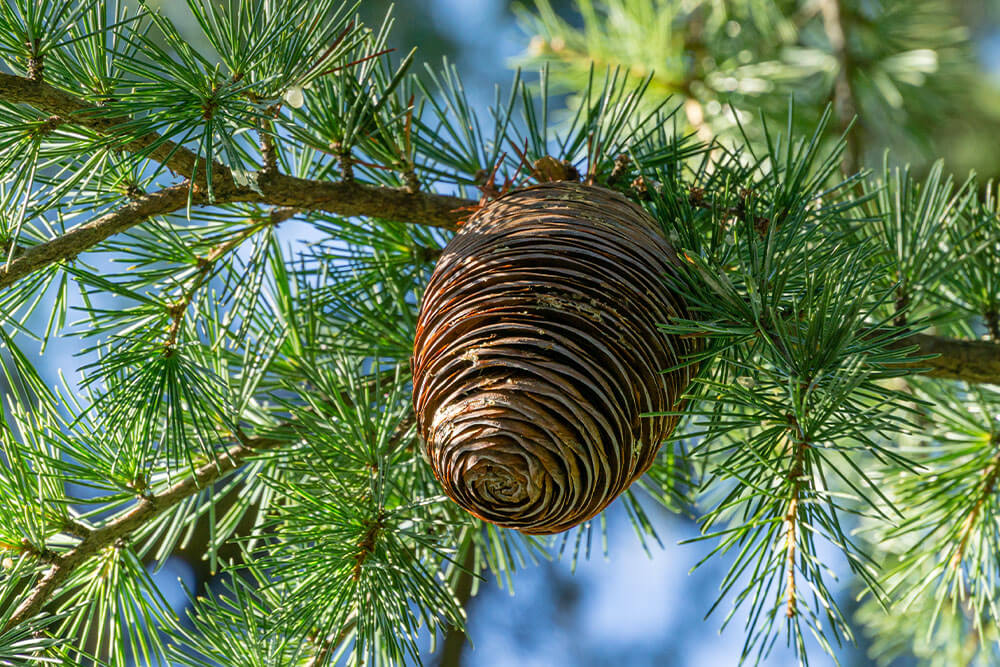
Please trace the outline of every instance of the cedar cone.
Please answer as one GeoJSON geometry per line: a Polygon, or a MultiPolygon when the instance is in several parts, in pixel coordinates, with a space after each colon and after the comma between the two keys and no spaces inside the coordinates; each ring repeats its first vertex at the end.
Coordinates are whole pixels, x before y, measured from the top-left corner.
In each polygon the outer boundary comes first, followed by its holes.
{"type": "Polygon", "coordinates": [[[688,314],[682,301],[668,289],[663,278],[679,260],[647,212],[612,190],[571,182],[551,182],[510,192],[477,211],[445,248],[425,292],[418,319],[413,360],[413,393],[418,430],[434,473],[449,497],[478,518],[535,535],[562,532],[596,515],[652,465],[660,445],[676,426],[677,416],[639,417],[643,413],[676,410],[696,368],[691,365],[662,374],[696,349],[694,341],[659,331],[657,325],[688,314]]]}

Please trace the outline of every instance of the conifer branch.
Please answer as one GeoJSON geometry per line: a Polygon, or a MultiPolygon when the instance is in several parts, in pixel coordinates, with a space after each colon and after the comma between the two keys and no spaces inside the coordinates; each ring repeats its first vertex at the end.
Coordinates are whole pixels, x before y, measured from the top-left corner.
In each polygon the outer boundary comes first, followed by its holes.
{"type": "Polygon", "coordinates": [[[62,532],[69,534],[82,539],[89,537],[93,530],[90,526],[71,516],[66,518],[64,523],[62,526],[62,532]]]}
{"type": "Polygon", "coordinates": [[[10,617],[2,631],[7,631],[37,615],[63,584],[75,571],[92,557],[123,539],[179,503],[229,474],[237,470],[253,456],[262,452],[275,449],[289,442],[286,437],[249,437],[242,433],[236,433],[238,442],[212,460],[198,467],[193,475],[173,485],[159,494],[144,496],[133,508],[101,527],[91,530],[88,535],[71,550],[52,559],[53,564],[39,580],[10,617]]]}
{"type": "MultiPolygon", "coordinates": [[[[390,188],[355,182],[321,182],[281,175],[274,175],[267,178],[261,194],[249,188],[233,188],[216,192],[214,204],[245,202],[270,204],[275,206],[327,212],[345,216],[368,216],[407,221],[453,229],[464,214],[461,208],[475,205],[474,201],[445,195],[410,192],[402,188],[390,188]]],[[[189,184],[185,182],[153,193],[142,195],[118,209],[74,228],[62,235],[17,253],[7,267],[0,267],[0,289],[8,287],[27,275],[48,265],[71,259],[115,234],[123,232],[154,216],[172,213],[185,207],[188,201],[189,184]]],[[[197,188],[190,198],[193,205],[208,204],[208,197],[197,188]]]]}
{"type": "MultiPolygon", "coordinates": [[[[970,539],[973,535],[976,523],[988,498],[993,494],[1000,476],[1000,453],[992,459],[991,465],[984,471],[980,492],[970,512],[962,523],[959,540],[949,564],[949,568],[956,569],[961,565],[970,539]]],[[[994,442],[994,446],[1000,442],[994,442]]],[[[994,437],[994,441],[999,440],[994,437]]]]}
{"type": "Polygon", "coordinates": [[[894,348],[918,347],[915,356],[938,355],[925,361],[908,362],[907,367],[925,369],[921,372],[929,376],[964,381],[971,384],[1000,384],[1000,344],[988,341],[974,340],[960,340],[927,334],[917,333],[902,339],[894,344],[894,348]]]}
{"type": "Polygon", "coordinates": [[[985,313],[984,319],[987,329],[989,332],[993,342],[1000,344],[1000,313],[994,310],[985,313]]]}
{"type": "MultiPolygon", "coordinates": [[[[14,103],[23,103],[77,125],[94,131],[105,136],[112,137],[116,136],[116,128],[126,119],[110,116],[107,109],[89,103],[56,87],[40,81],[0,72],[0,99],[14,103]]],[[[119,148],[134,153],[148,151],[148,155],[181,176],[188,178],[196,171],[205,175],[204,160],[192,151],[162,138],[158,133],[151,132],[123,144],[119,148]]],[[[223,182],[232,178],[230,170],[223,165],[217,163],[212,165],[215,179],[223,182]]]]}
{"type": "MultiPolygon", "coordinates": [[[[796,562],[797,530],[799,495],[799,485],[798,481],[793,481],[792,494],[784,519],[785,527],[786,573],[786,617],[793,618],[797,613],[797,599],[795,566],[796,562]]],[[[802,445],[794,445],[797,459],[802,448],[802,445]]]]}
{"type": "Polygon", "coordinates": [[[259,183],[260,193],[248,188],[237,188],[231,195],[231,201],[255,202],[277,206],[295,207],[305,210],[322,211],[345,217],[373,217],[451,229],[455,229],[468,214],[468,208],[476,206],[477,201],[449,195],[424,192],[413,192],[405,187],[396,188],[369,184],[357,181],[319,181],[299,178],[282,174],[262,175],[259,183]]]}
{"type": "MultiPolygon", "coordinates": [[[[463,213],[459,208],[474,206],[475,202],[445,195],[410,192],[403,188],[389,188],[354,182],[321,182],[275,174],[266,178],[261,193],[246,188],[217,193],[215,204],[230,202],[252,202],[273,204],[287,209],[321,210],[347,216],[372,216],[393,219],[405,219],[424,224],[452,228],[463,213]]],[[[189,185],[185,182],[155,192],[141,195],[120,208],[74,228],[62,235],[17,253],[7,267],[0,267],[0,289],[6,288],[33,272],[55,263],[70,260],[115,234],[123,232],[153,216],[169,214],[183,208],[188,203],[189,185]]],[[[971,383],[1000,383],[1000,344],[984,341],[960,340],[925,334],[915,334],[896,342],[895,347],[917,346],[917,355],[938,355],[931,359],[910,363],[910,367],[926,369],[924,373],[930,376],[961,380],[971,383]]],[[[207,196],[197,189],[191,196],[192,204],[207,204],[207,196]]]]}
{"type": "MultiPolygon", "coordinates": [[[[185,182],[151,193],[142,195],[113,211],[71,229],[65,233],[46,242],[30,247],[15,255],[7,265],[0,268],[0,290],[8,287],[33,272],[55,263],[70,260],[108,238],[124,231],[153,216],[166,214],[182,208],[187,203],[189,184],[185,182]]],[[[196,197],[197,202],[202,198],[196,197]]]]}
{"type": "Polygon", "coordinates": [[[215,246],[205,257],[198,258],[198,269],[190,285],[171,309],[172,322],[168,332],[164,352],[169,355],[174,349],[186,313],[199,289],[210,279],[214,268],[218,262],[263,228],[276,226],[297,214],[297,209],[287,207],[272,210],[267,219],[245,228],[228,240],[215,246]]]}
{"type": "Polygon", "coordinates": [[[326,641],[322,641],[315,637],[309,639],[317,646],[316,651],[307,663],[307,667],[319,667],[328,664],[336,651],[350,636],[356,627],[357,623],[356,617],[352,617],[345,624],[339,633],[326,641]]]}
{"type": "MultiPolygon", "coordinates": [[[[805,450],[809,446],[794,415],[788,414],[790,420],[788,442],[791,450],[792,460],[788,474],[788,480],[791,486],[791,495],[784,518],[785,530],[786,568],[786,617],[793,618],[798,614],[797,588],[795,571],[797,554],[799,511],[802,491],[805,460],[805,450]]],[[[804,393],[807,389],[807,383],[800,383],[800,390],[804,393]]]]}
{"type": "MultiPolygon", "coordinates": [[[[454,593],[462,609],[466,611],[468,603],[472,596],[474,580],[475,557],[476,549],[469,539],[464,546],[464,553],[462,557],[461,568],[457,575],[454,587],[454,593]]],[[[438,667],[459,667],[461,663],[461,657],[468,637],[464,628],[456,626],[450,626],[444,640],[441,657],[438,667]]]]}
{"type": "MultiPolygon", "coordinates": [[[[474,201],[452,196],[415,191],[412,187],[392,188],[360,183],[351,178],[338,183],[298,178],[276,173],[276,149],[272,138],[265,130],[265,164],[255,188],[237,186],[230,169],[218,162],[212,162],[214,203],[252,202],[330,212],[336,215],[382,217],[453,229],[465,215],[462,210],[474,205],[474,201]]],[[[27,104],[39,110],[112,138],[123,119],[108,116],[107,111],[46,83],[0,72],[0,99],[10,102],[27,104]]],[[[196,181],[191,204],[207,204],[203,174],[208,173],[205,159],[188,149],[151,132],[119,146],[124,150],[135,153],[148,151],[148,155],[181,176],[196,181]]],[[[131,211],[126,207],[118,212],[120,229],[108,221],[109,234],[86,246],[77,240],[65,242],[74,255],[104,239],[149,217],[180,209],[152,195],[150,200],[140,196],[135,203],[148,204],[149,212],[131,211]]],[[[0,272],[0,288],[6,287],[24,273],[16,273],[11,266],[0,272]]],[[[172,193],[171,202],[177,201],[174,191],[182,186],[173,186],[163,191],[172,193]]],[[[101,229],[102,218],[86,224],[101,229]]],[[[50,262],[42,261],[36,269],[50,262]]],[[[183,185],[185,195],[189,186],[183,185]]]]}
{"type": "MultiPolygon", "coordinates": [[[[453,228],[476,202],[458,197],[415,191],[409,188],[388,188],[354,181],[330,182],[296,178],[268,169],[259,176],[257,189],[236,186],[229,170],[220,164],[212,164],[217,182],[213,204],[252,202],[281,207],[323,211],[337,215],[380,217],[448,228],[453,228]]],[[[32,272],[54,263],[69,260],[113,235],[126,230],[152,217],[178,211],[188,203],[190,183],[184,182],[156,192],[141,195],[114,211],[74,228],[60,236],[17,253],[6,267],[0,268],[0,289],[8,287],[32,272]]],[[[927,375],[976,382],[997,382],[1000,377],[1000,346],[978,341],[963,341],[918,334],[901,341],[900,345],[917,345],[920,354],[941,355],[934,359],[912,365],[928,368],[927,375]]],[[[103,134],[113,135],[117,121],[101,114],[102,109],[46,83],[0,72],[0,99],[29,105],[103,134]]],[[[121,147],[137,153],[159,143],[149,154],[182,176],[191,176],[199,159],[196,154],[151,132],[121,147]]],[[[830,41],[839,57],[846,58],[846,45],[837,0],[825,0],[822,10],[830,41]]],[[[192,206],[210,203],[204,191],[196,186],[189,195],[192,206]]],[[[849,86],[843,89],[837,85],[845,105],[853,105],[849,86]]],[[[202,166],[197,173],[206,173],[202,166]]],[[[841,74],[846,70],[842,61],[841,74]]]]}

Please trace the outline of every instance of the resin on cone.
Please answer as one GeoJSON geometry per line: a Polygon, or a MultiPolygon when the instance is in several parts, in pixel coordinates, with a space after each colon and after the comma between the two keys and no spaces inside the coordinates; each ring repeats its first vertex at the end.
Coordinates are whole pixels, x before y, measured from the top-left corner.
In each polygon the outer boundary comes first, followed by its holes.
{"type": "Polygon", "coordinates": [[[694,350],[695,341],[664,333],[656,326],[687,315],[683,302],[669,290],[663,276],[674,270],[678,259],[647,212],[612,190],[570,182],[553,182],[507,193],[476,212],[445,248],[421,302],[412,364],[414,402],[419,434],[434,472],[448,496],[469,512],[485,520],[535,535],[562,532],[596,515],[652,465],[660,445],[676,426],[677,416],[640,417],[645,413],[676,410],[696,368],[690,366],[664,374],[694,350]]]}

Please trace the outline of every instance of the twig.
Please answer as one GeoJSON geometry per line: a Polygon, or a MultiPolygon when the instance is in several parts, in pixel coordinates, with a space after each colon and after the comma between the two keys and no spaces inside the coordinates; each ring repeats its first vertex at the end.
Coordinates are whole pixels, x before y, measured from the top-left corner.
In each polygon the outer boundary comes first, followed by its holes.
{"type": "MultiPolygon", "coordinates": [[[[458,573],[454,589],[454,593],[461,607],[465,610],[471,597],[474,580],[473,570],[475,566],[475,548],[470,538],[465,545],[465,551],[461,565],[461,569],[458,573]]],[[[456,626],[451,626],[446,634],[438,667],[461,667],[461,658],[467,639],[464,629],[456,626]]]]}
{"type": "Polygon", "coordinates": [[[14,257],[6,267],[0,267],[0,289],[6,288],[28,274],[51,264],[71,259],[115,234],[122,232],[153,216],[165,214],[180,209],[186,204],[189,188],[187,182],[141,196],[116,210],[73,228],[64,234],[44,243],[25,249],[14,257]]]}
{"type": "Polygon", "coordinates": [[[958,340],[933,335],[917,333],[900,340],[891,346],[897,349],[916,346],[917,350],[914,356],[937,355],[925,361],[908,362],[904,367],[921,369],[920,372],[929,376],[964,381],[970,383],[985,383],[1000,384],[1000,344],[987,341],[965,340],[958,340]]]}
{"type": "MultiPolygon", "coordinates": [[[[230,169],[218,162],[212,162],[214,203],[251,202],[329,212],[337,215],[382,217],[454,229],[461,216],[457,209],[476,202],[452,196],[415,192],[410,188],[389,188],[350,181],[337,183],[304,179],[275,173],[267,168],[270,157],[265,158],[266,178],[258,179],[257,188],[237,186],[230,169]]],[[[108,115],[108,110],[89,103],[52,85],[0,72],[0,99],[15,103],[24,103],[76,125],[90,129],[111,139],[116,138],[126,117],[108,115]]],[[[208,171],[206,161],[191,150],[151,132],[117,146],[122,150],[147,155],[181,176],[196,181],[191,204],[206,204],[204,175],[208,171]]],[[[0,288],[6,286],[6,274],[0,271],[0,288]]],[[[174,207],[149,214],[154,216],[180,207],[174,207]]]]}
{"type": "Polygon", "coordinates": [[[789,413],[788,417],[791,423],[788,429],[792,432],[789,438],[793,459],[787,476],[792,488],[790,500],[784,517],[786,558],[786,617],[791,618],[797,616],[797,595],[795,569],[796,565],[798,531],[797,527],[800,496],[802,491],[805,451],[808,446],[800,426],[794,415],[789,413]]]}
{"type": "Polygon", "coordinates": [[[985,313],[984,318],[987,329],[994,343],[1000,343],[1000,312],[994,310],[990,310],[985,313]]]}
{"type": "Polygon", "coordinates": [[[317,651],[306,664],[306,667],[319,667],[328,663],[337,649],[350,635],[354,630],[357,624],[356,617],[350,619],[336,636],[331,638],[327,641],[321,641],[314,637],[310,639],[317,647],[317,651]]]}
{"type": "Polygon", "coordinates": [[[289,442],[287,438],[277,437],[248,437],[242,434],[236,434],[240,441],[212,460],[198,467],[193,475],[175,484],[159,494],[143,497],[133,508],[101,527],[93,530],[71,550],[53,558],[53,564],[38,581],[13,613],[1,632],[5,632],[37,615],[72,573],[96,554],[126,537],[190,496],[237,469],[250,458],[259,453],[277,448],[289,442]]]}
{"type": "Polygon", "coordinates": [[[796,559],[797,529],[799,493],[798,483],[793,485],[793,494],[784,519],[786,528],[786,617],[791,618],[795,617],[797,613],[797,599],[795,569],[796,559]]]}
{"type": "MultiPolygon", "coordinates": [[[[473,201],[445,195],[408,191],[403,188],[390,188],[354,182],[336,183],[313,181],[275,174],[258,193],[250,188],[217,189],[213,205],[242,202],[260,203],[311,211],[324,211],[343,216],[368,216],[410,221],[416,223],[453,229],[462,216],[460,208],[475,205],[473,201]]],[[[8,266],[0,268],[0,290],[7,287],[34,271],[74,257],[113,235],[124,231],[156,215],[165,215],[184,208],[188,200],[189,184],[185,182],[156,192],[143,195],[114,211],[76,227],[61,236],[27,249],[15,256],[8,266]]],[[[208,198],[201,190],[191,192],[191,204],[196,205],[208,204],[208,198]]]]}
{"type": "MultiPolygon", "coordinates": [[[[274,134],[274,124],[272,120],[268,119],[260,120],[259,133],[261,145],[261,153],[263,162],[262,173],[266,175],[277,173],[278,167],[279,156],[274,134]]],[[[271,107],[267,110],[272,114],[277,115],[276,107],[271,107]]]]}
{"type": "MultiPolygon", "coordinates": [[[[974,531],[976,521],[980,515],[987,500],[994,493],[1000,474],[1000,455],[996,455],[988,468],[983,472],[982,489],[975,502],[972,509],[963,522],[960,531],[959,542],[953,554],[949,565],[951,569],[956,569],[960,566],[963,559],[970,539],[974,531]]],[[[1000,444],[999,441],[993,444],[1000,444]]]]}
{"type": "Polygon", "coordinates": [[[87,538],[94,531],[90,526],[71,516],[68,516],[62,526],[62,532],[72,535],[81,539],[87,538]]]}
{"type": "MultiPolygon", "coordinates": [[[[821,0],[819,8],[822,14],[824,28],[834,56],[838,64],[838,69],[833,92],[834,109],[842,132],[847,131],[857,114],[857,107],[851,81],[853,65],[847,46],[846,37],[842,19],[842,8],[839,0],[821,0]]],[[[849,133],[841,167],[843,174],[853,174],[858,172],[861,146],[859,132],[855,129],[849,133]]]]}
{"type": "MultiPolygon", "coordinates": [[[[118,127],[129,118],[108,115],[108,110],[89,103],[56,87],[39,81],[0,72],[0,99],[15,103],[25,103],[50,114],[61,116],[68,122],[87,128],[113,139],[119,132],[118,127]]],[[[206,175],[205,161],[192,151],[167,140],[157,133],[151,132],[122,144],[120,148],[133,153],[145,153],[178,174],[190,179],[196,168],[198,174],[206,175]]],[[[221,183],[233,179],[230,170],[220,163],[213,163],[212,170],[215,179],[221,183]]]]}
{"type": "Polygon", "coordinates": [[[907,323],[907,310],[910,304],[910,298],[905,286],[906,285],[900,284],[896,291],[895,308],[895,316],[893,320],[894,325],[898,327],[905,327],[907,323]]]}
{"type": "MultiPolygon", "coordinates": [[[[309,640],[316,648],[316,652],[308,662],[306,667],[318,667],[327,663],[341,644],[350,636],[357,624],[357,620],[355,616],[348,621],[337,635],[325,640],[315,636],[310,636],[309,640]]],[[[383,516],[370,524],[365,534],[357,545],[358,551],[355,555],[355,563],[352,573],[352,581],[357,582],[362,575],[364,563],[374,552],[376,540],[383,526],[383,516]]],[[[397,426],[385,446],[386,453],[391,454],[412,428],[415,422],[415,415],[410,412],[397,426]]]]}
{"type": "Polygon", "coordinates": [[[183,293],[180,299],[171,308],[172,323],[168,331],[164,354],[172,354],[185,316],[199,289],[210,279],[213,269],[219,261],[264,227],[275,226],[297,214],[297,209],[286,207],[272,211],[266,220],[250,225],[225,242],[217,245],[204,257],[198,259],[199,267],[190,285],[183,293]]]}

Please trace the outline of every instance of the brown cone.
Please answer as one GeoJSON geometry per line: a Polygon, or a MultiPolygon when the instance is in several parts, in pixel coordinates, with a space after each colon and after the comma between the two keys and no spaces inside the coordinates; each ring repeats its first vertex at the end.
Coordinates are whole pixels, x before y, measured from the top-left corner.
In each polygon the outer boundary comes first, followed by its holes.
{"type": "Polygon", "coordinates": [[[662,278],[678,260],[647,213],[612,190],[570,182],[554,182],[510,192],[476,212],[446,247],[422,299],[412,363],[414,402],[419,432],[434,472],[449,497],[478,518],[536,535],[562,532],[596,515],[651,466],[661,443],[676,426],[677,416],[639,417],[641,413],[679,409],[681,396],[696,369],[692,366],[662,374],[695,349],[692,342],[658,331],[657,325],[688,314],[681,300],[670,292],[662,278]]]}

